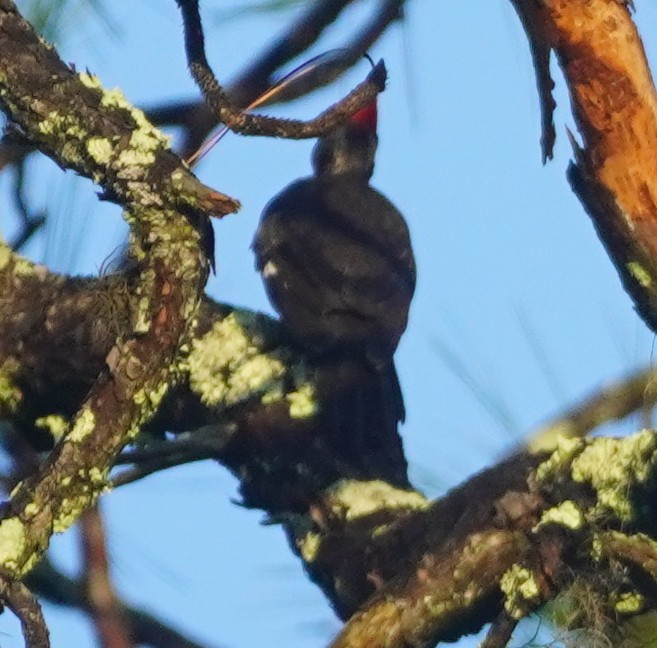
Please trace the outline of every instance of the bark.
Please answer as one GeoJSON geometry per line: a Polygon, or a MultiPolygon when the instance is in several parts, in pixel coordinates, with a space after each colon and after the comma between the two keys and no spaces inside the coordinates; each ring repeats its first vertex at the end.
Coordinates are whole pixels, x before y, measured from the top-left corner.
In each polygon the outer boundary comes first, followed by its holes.
{"type": "MultiPolygon", "coordinates": [[[[624,287],[634,301],[638,312],[652,330],[657,330],[657,299],[655,293],[657,238],[657,97],[642,43],[631,16],[631,3],[615,0],[540,0],[511,0],[523,18],[533,51],[553,51],[564,74],[581,143],[571,136],[575,158],[569,169],[569,181],[590,217],[599,236],[618,272],[624,287]]],[[[545,55],[536,70],[539,88],[547,87],[545,55]]],[[[543,92],[544,113],[550,116],[544,123],[551,123],[551,107],[543,92]]]]}
{"type": "MultiPolygon", "coordinates": [[[[46,47],[9,1],[0,3],[0,105],[29,138],[56,161],[94,179],[108,195],[123,203],[133,231],[131,254],[141,259],[131,275],[128,291],[134,307],[125,315],[130,322],[128,336],[114,339],[101,371],[97,373],[71,419],[66,435],[36,472],[18,485],[3,508],[0,526],[0,564],[10,593],[15,580],[30,570],[45,550],[52,532],[65,530],[106,488],[108,472],[117,454],[151,416],[180,371],[180,353],[194,328],[200,293],[207,277],[208,259],[198,247],[205,232],[198,204],[211,205],[220,213],[233,208],[234,203],[199,184],[167,148],[166,141],[119,94],[103,92],[96,80],[86,74],[78,75],[62,63],[52,48],[46,47]]],[[[0,247],[3,306],[29,284],[36,285],[44,273],[14,255],[3,243],[0,247]]],[[[2,361],[2,410],[6,416],[21,397],[10,377],[21,361],[14,355],[19,346],[5,351],[2,361]]],[[[39,315],[27,308],[4,318],[7,331],[21,319],[28,327],[22,334],[29,337],[29,322],[38,324],[39,315]]],[[[56,302],[44,316],[56,319],[67,306],[56,302]]]]}

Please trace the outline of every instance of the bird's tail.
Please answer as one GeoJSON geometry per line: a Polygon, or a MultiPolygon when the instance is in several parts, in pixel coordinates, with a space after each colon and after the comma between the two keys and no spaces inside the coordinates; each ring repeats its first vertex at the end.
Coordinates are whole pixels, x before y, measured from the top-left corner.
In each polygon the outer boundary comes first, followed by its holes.
{"type": "Polygon", "coordinates": [[[408,487],[407,465],[397,425],[406,418],[402,394],[393,360],[379,370],[367,365],[361,360],[342,358],[321,364],[318,370],[318,386],[322,401],[322,424],[328,427],[338,450],[347,462],[366,470],[359,478],[368,479],[384,479],[402,487],[408,487]]]}

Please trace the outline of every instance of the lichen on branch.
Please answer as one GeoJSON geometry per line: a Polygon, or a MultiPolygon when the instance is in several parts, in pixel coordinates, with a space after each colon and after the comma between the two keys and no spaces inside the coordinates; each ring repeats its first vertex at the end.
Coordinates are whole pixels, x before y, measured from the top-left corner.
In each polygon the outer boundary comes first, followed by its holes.
{"type": "MultiPolygon", "coordinates": [[[[21,260],[2,243],[0,281],[12,289],[0,297],[0,307],[9,308],[14,299],[28,300],[27,288],[38,290],[30,296],[35,300],[69,292],[74,304],[100,314],[110,304],[119,306],[119,324],[105,337],[94,334],[105,346],[101,362],[87,379],[91,382],[61,439],[37,472],[17,485],[2,512],[0,562],[6,579],[20,579],[42,555],[53,532],[63,531],[108,487],[108,472],[119,452],[157,411],[164,397],[182,376],[204,284],[208,273],[208,260],[204,246],[210,212],[222,214],[235,209],[236,203],[199,183],[180,160],[168,148],[168,143],[120,93],[103,89],[97,79],[85,73],[77,74],[62,62],[53,48],[45,45],[9,0],[1,1],[0,10],[0,106],[30,140],[60,164],[89,177],[102,186],[106,196],[122,204],[131,230],[131,254],[136,262],[122,284],[114,279],[99,282],[102,290],[94,294],[89,281],[67,281],[21,260]],[[116,288],[118,297],[102,298],[116,288]]],[[[2,369],[2,411],[11,413],[21,408],[20,343],[10,349],[10,340],[4,339],[2,369]]],[[[46,311],[30,310],[34,322],[48,320],[62,333],[67,316],[66,302],[51,301],[46,311]]],[[[21,337],[13,338],[9,312],[6,337],[18,342],[21,337]]]]}

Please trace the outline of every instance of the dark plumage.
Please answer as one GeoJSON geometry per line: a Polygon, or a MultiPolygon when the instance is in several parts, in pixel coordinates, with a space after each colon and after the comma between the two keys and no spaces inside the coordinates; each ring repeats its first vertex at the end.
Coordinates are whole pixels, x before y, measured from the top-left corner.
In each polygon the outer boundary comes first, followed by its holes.
{"type": "MultiPolygon", "coordinates": [[[[336,366],[343,362],[359,369],[361,375],[358,379],[360,411],[356,417],[369,420],[368,425],[396,426],[405,414],[392,359],[400,338],[406,327],[409,308],[415,285],[415,265],[407,226],[401,214],[389,200],[369,185],[376,148],[376,106],[372,105],[356,114],[348,123],[320,139],[313,152],[314,175],[291,184],[273,199],[264,210],[253,244],[257,268],[262,274],[268,295],[293,340],[318,363],[336,366]],[[363,412],[363,406],[373,411],[363,412]]],[[[343,377],[351,373],[343,368],[340,373],[343,377]]]]}

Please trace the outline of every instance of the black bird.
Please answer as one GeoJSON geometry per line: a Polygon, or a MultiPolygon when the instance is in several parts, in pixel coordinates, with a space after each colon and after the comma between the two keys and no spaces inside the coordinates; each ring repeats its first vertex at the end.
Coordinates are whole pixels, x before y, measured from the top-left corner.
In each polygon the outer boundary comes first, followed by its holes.
{"type": "Polygon", "coordinates": [[[318,367],[332,368],[319,374],[320,385],[341,391],[341,397],[335,400],[333,409],[344,408],[339,417],[343,425],[354,430],[365,428],[363,440],[374,435],[397,430],[397,423],[406,416],[392,356],[407,325],[408,312],[415,286],[416,269],[407,226],[403,216],[387,198],[370,186],[377,143],[377,108],[374,102],[355,114],[349,121],[318,140],[312,155],[314,174],[289,185],[266,206],[253,242],[257,269],[261,272],[269,298],[294,342],[311,357],[318,367]]]}

